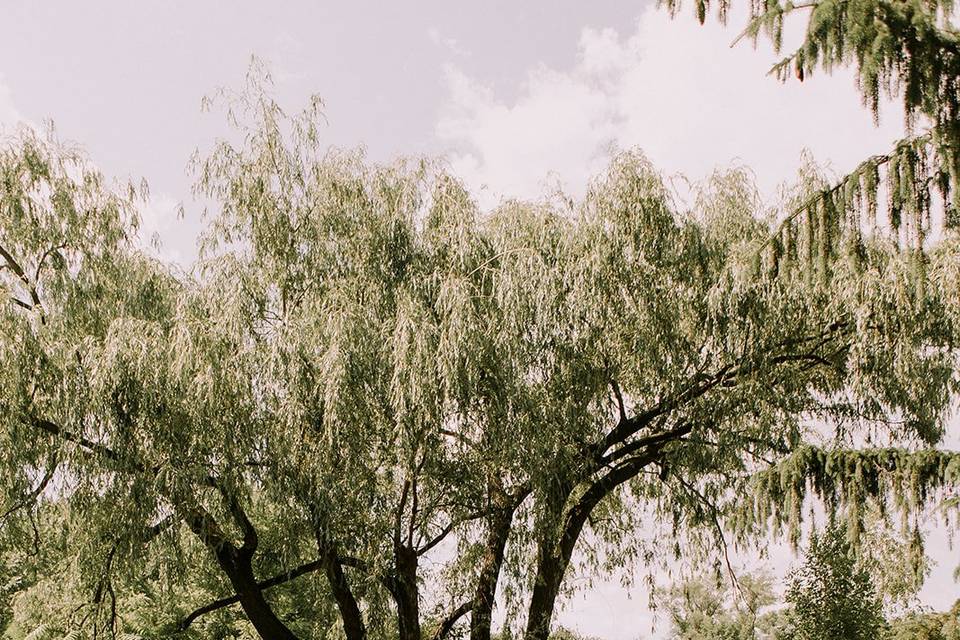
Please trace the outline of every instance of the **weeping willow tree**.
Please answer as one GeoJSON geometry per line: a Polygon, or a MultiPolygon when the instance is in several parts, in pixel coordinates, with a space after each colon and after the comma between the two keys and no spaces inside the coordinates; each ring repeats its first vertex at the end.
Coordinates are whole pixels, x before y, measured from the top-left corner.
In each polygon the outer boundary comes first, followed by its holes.
{"type": "MultiPolygon", "coordinates": [[[[692,211],[676,210],[656,170],[638,153],[619,155],[578,204],[510,202],[484,216],[459,182],[434,163],[407,161],[377,167],[356,153],[324,149],[318,136],[317,106],[289,118],[254,83],[246,92],[225,97],[238,133],[197,162],[198,188],[212,203],[200,263],[186,274],[145,257],[135,246],[137,190],[111,188],[76,152],[28,131],[7,142],[0,163],[0,278],[5,300],[0,331],[0,454],[4,507],[2,544],[27,548],[66,527],[67,536],[49,544],[58,569],[39,570],[27,594],[72,593],[43,602],[59,633],[91,636],[130,633],[173,633],[213,636],[237,622],[227,612],[240,610],[249,623],[237,632],[265,638],[340,637],[444,638],[468,618],[471,638],[488,640],[497,599],[529,640],[544,640],[571,574],[642,564],[648,567],[699,551],[721,559],[728,532],[755,541],[771,521],[797,530],[807,477],[839,501],[886,495],[905,509],[955,480],[956,458],[936,449],[957,383],[956,343],[960,318],[960,241],[952,229],[933,247],[893,242],[881,234],[860,233],[844,208],[821,204],[780,229],[765,222],[743,172],[721,174],[706,184],[692,211]],[[867,437],[905,448],[816,453],[833,442],[867,437]]],[[[796,194],[805,203],[824,183],[811,173],[796,194]]]]}

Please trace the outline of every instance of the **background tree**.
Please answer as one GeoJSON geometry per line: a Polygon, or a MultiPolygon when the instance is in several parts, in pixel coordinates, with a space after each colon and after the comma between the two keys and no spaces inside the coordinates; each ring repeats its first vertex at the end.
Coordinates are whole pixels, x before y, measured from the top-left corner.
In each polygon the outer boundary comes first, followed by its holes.
{"type": "Polygon", "coordinates": [[[778,600],[772,579],[767,573],[739,575],[736,585],[719,583],[717,579],[705,578],[684,580],[672,586],[666,595],[665,608],[669,616],[673,629],[671,637],[680,640],[755,640],[779,638],[784,624],[783,612],[777,609],[778,600]]]}
{"type": "Polygon", "coordinates": [[[891,621],[890,626],[889,639],[894,640],[955,640],[960,637],[960,601],[947,612],[914,612],[891,621]]]}
{"type": "Polygon", "coordinates": [[[880,637],[887,626],[882,611],[882,602],[866,569],[859,565],[844,532],[840,526],[831,525],[822,532],[813,534],[803,564],[791,573],[785,600],[793,607],[790,613],[790,628],[785,637],[800,640],[854,640],[880,637]]]}

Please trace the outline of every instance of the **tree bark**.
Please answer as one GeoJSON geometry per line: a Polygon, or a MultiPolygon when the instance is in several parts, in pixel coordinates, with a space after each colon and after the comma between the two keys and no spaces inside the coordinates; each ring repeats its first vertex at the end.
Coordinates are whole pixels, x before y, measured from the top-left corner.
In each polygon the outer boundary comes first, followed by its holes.
{"type": "Polygon", "coordinates": [[[418,556],[415,548],[407,545],[400,545],[395,549],[396,569],[396,574],[389,582],[389,590],[395,602],[397,611],[398,636],[399,640],[421,640],[421,630],[419,606],[419,594],[417,582],[418,556]]]}
{"type": "Polygon", "coordinates": [[[290,631],[276,615],[264,597],[255,577],[250,555],[242,552],[231,546],[224,546],[214,551],[217,562],[227,576],[238,596],[241,607],[262,640],[297,640],[297,636],[290,631]]]}
{"type": "Polygon", "coordinates": [[[556,547],[548,542],[539,544],[536,580],[534,586],[528,611],[528,617],[525,640],[547,640],[549,633],[556,601],[569,558],[561,558],[556,552],[556,547]]]}
{"type": "Polygon", "coordinates": [[[349,640],[365,640],[367,636],[362,614],[348,582],[338,555],[335,551],[321,545],[320,551],[325,573],[340,614],[345,636],[349,640]]]}
{"type": "Polygon", "coordinates": [[[497,502],[487,519],[488,528],[481,568],[472,602],[470,633],[470,640],[491,640],[491,622],[499,577],[516,505],[506,503],[506,497],[501,493],[495,494],[497,502]]]}
{"type": "Polygon", "coordinates": [[[266,640],[298,640],[296,635],[291,632],[276,615],[263,595],[263,590],[253,573],[252,560],[258,545],[258,534],[236,499],[228,494],[224,494],[235,518],[243,530],[243,542],[238,548],[225,534],[214,518],[192,497],[178,504],[178,512],[190,529],[211,551],[218,565],[227,577],[239,599],[241,607],[260,637],[266,640]]]}
{"type": "Polygon", "coordinates": [[[557,504],[563,515],[558,534],[550,535],[551,527],[545,527],[546,533],[538,544],[537,573],[529,607],[525,640],[547,640],[555,606],[565,572],[570,562],[575,546],[589,515],[599,502],[619,486],[634,477],[647,465],[660,458],[663,443],[659,442],[648,447],[643,453],[624,459],[619,465],[591,484],[573,505],[564,510],[564,504],[572,491],[572,485],[558,482],[557,486],[570,486],[571,490],[553,495],[552,512],[557,513],[557,504]]]}
{"type": "Polygon", "coordinates": [[[537,558],[536,577],[529,607],[525,640],[546,640],[549,634],[553,611],[566,565],[559,556],[559,545],[558,536],[565,535],[565,507],[576,485],[576,481],[566,475],[557,475],[552,478],[547,490],[540,498],[545,502],[546,514],[543,521],[540,525],[542,532],[537,544],[537,558]]]}

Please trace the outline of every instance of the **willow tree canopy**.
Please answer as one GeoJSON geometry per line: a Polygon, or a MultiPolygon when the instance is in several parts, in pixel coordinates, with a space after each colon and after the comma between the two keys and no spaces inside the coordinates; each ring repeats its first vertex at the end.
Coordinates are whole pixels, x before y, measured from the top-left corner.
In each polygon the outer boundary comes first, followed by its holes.
{"type": "MultiPolygon", "coordinates": [[[[488,638],[497,588],[526,610],[526,637],[544,639],[572,564],[592,573],[610,564],[651,563],[681,550],[722,540],[731,497],[758,471],[798,459],[782,484],[766,482],[753,518],[737,519],[738,536],[753,539],[807,474],[806,445],[850,444],[865,434],[914,449],[937,444],[957,383],[956,343],[960,318],[960,243],[953,229],[934,247],[902,246],[880,235],[853,233],[854,224],[826,205],[779,230],[763,221],[742,173],[715,176],[691,211],[677,211],[655,169],[638,153],[621,154],[572,209],[561,204],[510,202],[483,216],[459,181],[429,161],[374,166],[357,153],[322,150],[313,112],[289,119],[261,92],[235,97],[234,112],[247,126],[198,165],[200,190],[213,201],[202,259],[191,273],[179,273],[136,249],[136,192],[112,190],[78,155],[30,131],[8,141],[0,161],[0,281],[6,301],[0,331],[0,460],[5,547],[36,545],[39,559],[14,604],[16,624],[44,623],[49,633],[223,634],[225,628],[266,638],[443,635],[468,615],[473,638],[488,638]],[[641,513],[651,514],[672,536],[645,541],[633,535],[641,513]],[[813,423],[825,425],[838,439],[825,442],[813,423]],[[577,547],[585,530],[600,546],[577,547]],[[237,603],[251,628],[229,614],[237,603]],[[39,605],[36,593],[61,593],[39,605]]],[[[815,467],[819,485],[858,476],[833,463],[815,467]]],[[[954,463],[922,482],[954,482],[954,463]]]]}

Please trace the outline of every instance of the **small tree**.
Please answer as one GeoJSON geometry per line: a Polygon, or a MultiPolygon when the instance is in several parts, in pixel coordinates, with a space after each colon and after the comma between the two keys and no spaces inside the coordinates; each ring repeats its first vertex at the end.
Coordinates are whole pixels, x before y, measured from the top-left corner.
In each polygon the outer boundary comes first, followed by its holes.
{"type": "Polygon", "coordinates": [[[877,638],[886,625],[882,610],[882,603],[877,594],[868,571],[859,564],[843,529],[833,524],[822,533],[813,535],[803,565],[791,574],[786,599],[793,607],[791,628],[786,636],[792,640],[853,640],[877,638]]]}
{"type": "Polygon", "coordinates": [[[784,622],[784,610],[779,607],[772,577],[768,573],[757,573],[739,576],[736,585],[730,584],[725,589],[719,579],[703,578],[685,580],[673,585],[668,591],[665,605],[672,627],[670,638],[677,640],[755,640],[777,638],[784,622]]]}
{"type": "Polygon", "coordinates": [[[958,600],[948,612],[917,612],[902,617],[892,622],[890,632],[888,636],[889,640],[960,640],[960,600],[958,600]]]}

